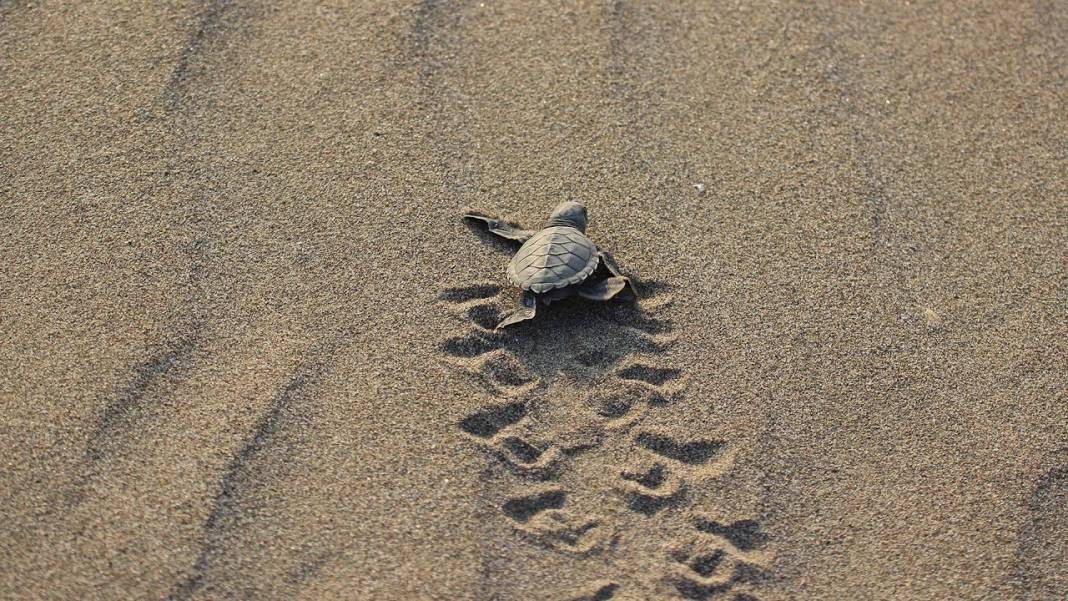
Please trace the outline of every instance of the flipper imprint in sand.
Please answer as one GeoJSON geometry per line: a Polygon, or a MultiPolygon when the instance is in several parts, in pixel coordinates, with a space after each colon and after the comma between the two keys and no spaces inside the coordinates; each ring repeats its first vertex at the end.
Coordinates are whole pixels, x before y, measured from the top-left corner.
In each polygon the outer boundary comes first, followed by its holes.
{"type": "Polygon", "coordinates": [[[666,542],[671,551],[663,557],[661,573],[611,580],[591,575],[591,581],[579,591],[561,591],[558,599],[615,600],[642,598],[641,591],[688,599],[730,598],[755,600],[755,586],[768,578],[767,537],[751,519],[725,525],[687,510],[688,490],[723,475],[732,465],[736,451],[726,441],[711,439],[680,440],[668,432],[642,425],[650,412],[667,411],[685,392],[687,382],[681,370],[666,364],[665,354],[675,340],[671,323],[657,316],[672,304],[666,286],[654,284],[645,288],[641,306],[612,303],[605,305],[565,303],[516,331],[494,332],[503,307],[511,306],[495,284],[446,289],[440,296],[443,306],[463,320],[463,330],[439,345],[444,361],[470,377],[485,393],[457,424],[467,437],[515,475],[499,513],[532,543],[580,557],[618,552],[622,511],[651,520],[682,520],[688,536],[666,542]],[[613,471],[579,469],[588,456],[617,467],[613,471]]]}

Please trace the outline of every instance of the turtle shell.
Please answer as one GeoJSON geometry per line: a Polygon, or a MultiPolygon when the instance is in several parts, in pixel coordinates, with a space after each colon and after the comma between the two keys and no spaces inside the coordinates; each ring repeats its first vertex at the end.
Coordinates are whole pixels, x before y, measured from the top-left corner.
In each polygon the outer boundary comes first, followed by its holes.
{"type": "Polygon", "coordinates": [[[597,267],[599,260],[596,247],[591,240],[575,228],[566,226],[553,226],[541,230],[522,245],[509,264],[508,271],[509,278],[517,287],[537,293],[541,293],[579,283],[586,279],[597,267]]]}

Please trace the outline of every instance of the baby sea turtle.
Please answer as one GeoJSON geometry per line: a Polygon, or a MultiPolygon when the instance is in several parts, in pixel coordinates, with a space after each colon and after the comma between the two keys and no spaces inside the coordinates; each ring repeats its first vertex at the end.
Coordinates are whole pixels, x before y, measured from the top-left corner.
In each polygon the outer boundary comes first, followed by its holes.
{"type": "Polygon", "coordinates": [[[491,233],[504,238],[523,243],[509,264],[507,272],[512,283],[523,290],[519,308],[501,321],[495,328],[500,329],[534,317],[539,300],[546,305],[576,294],[584,298],[600,301],[607,301],[629,286],[633,292],[633,284],[620,271],[610,254],[598,248],[585,234],[587,215],[585,206],[576,202],[563,202],[556,207],[543,227],[537,231],[520,229],[479,213],[468,212],[463,217],[484,222],[491,233]],[[611,276],[601,279],[591,278],[599,264],[603,264],[611,276]]]}

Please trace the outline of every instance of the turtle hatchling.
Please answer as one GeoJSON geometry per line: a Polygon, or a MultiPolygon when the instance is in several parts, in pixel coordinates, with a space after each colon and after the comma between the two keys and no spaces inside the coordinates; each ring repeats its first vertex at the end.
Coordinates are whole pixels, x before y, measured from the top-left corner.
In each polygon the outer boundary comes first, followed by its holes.
{"type": "Polygon", "coordinates": [[[508,265],[507,272],[512,283],[523,290],[519,307],[495,327],[499,329],[534,318],[539,301],[545,305],[575,295],[592,300],[607,301],[628,287],[634,292],[630,279],[622,274],[610,254],[598,248],[585,234],[587,219],[586,206],[571,201],[558,204],[542,228],[536,231],[520,229],[497,219],[473,212],[466,213],[463,217],[484,222],[491,233],[522,244],[508,265]],[[603,278],[592,277],[601,263],[610,275],[603,278]]]}

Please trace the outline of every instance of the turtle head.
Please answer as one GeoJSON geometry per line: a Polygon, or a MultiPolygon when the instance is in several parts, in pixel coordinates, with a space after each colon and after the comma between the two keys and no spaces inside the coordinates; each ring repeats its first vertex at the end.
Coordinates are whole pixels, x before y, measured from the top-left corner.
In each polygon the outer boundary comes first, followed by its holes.
{"type": "Polygon", "coordinates": [[[568,226],[573,227],[581,232],[585,232],[587,221],[587,214],[586,207],[578,202],[567,201],[560,204],[555,208],[550,217],[547,226],[568,226]]]}

